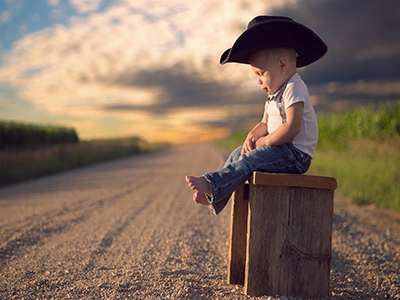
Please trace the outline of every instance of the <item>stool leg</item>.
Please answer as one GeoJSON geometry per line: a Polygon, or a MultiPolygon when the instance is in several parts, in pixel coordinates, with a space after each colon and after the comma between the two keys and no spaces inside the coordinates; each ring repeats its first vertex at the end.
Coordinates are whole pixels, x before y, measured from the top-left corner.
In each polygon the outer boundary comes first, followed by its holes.
{"type": "Polygon", "coordinates": [[[228,283],[231,284],[244,285],[244,281],[246,258],[247,231],[248,199],[248,183],[238,188],[233,195],[232,200],[230,245],[229,254],[228,277],[228,283]]]}

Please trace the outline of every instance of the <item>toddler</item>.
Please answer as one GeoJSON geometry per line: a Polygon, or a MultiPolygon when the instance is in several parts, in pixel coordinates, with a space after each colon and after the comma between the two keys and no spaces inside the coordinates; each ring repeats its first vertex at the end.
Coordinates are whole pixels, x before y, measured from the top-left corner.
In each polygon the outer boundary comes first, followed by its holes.
{"type": "Polygon", "coordinates": [[[268,95],[262,120],[249,133],[242,146],[233,151],[221,170],[206,173],[201,176],[186,176],[185,178],[190,188],[197,191],[192,195],[195,202],[210,207],[216,216],[226,205],[232,193],[250,177],[254,171],[303,174],[307,171],[311,163],[318,138],[318,126],[315,112],[312,106],[306,85],[297,72],[297,68],[311,64],[323,56],[327,51],[327,47],[321,39],[312,31],[303,25],[285,17],[265,16],[260,16],[255,18],[249,23],[248,28],[236,41],[232,47],[224,52],[221,58],[221,64],[232,62],[249,64],[257,79],[257,82],[268,95]]]}

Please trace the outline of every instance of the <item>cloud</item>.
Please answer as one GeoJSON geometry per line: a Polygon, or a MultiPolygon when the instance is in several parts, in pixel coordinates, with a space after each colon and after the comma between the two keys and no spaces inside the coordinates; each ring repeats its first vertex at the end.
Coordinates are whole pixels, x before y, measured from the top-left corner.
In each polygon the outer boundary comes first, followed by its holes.
{"type": "MultiPolygon", "coordinates": [[[[103,134],[124,134],[130,130],[141,133],[152,131],[150,139],[168,137],[172,141],[177,134],[180,140],[187,138],[203,139],[226,135],[230,127],[249,122],[251,115],[239,114],[238,104],[249,98],[244,93],[249,90],[243,78],[249,78],[250,70],[242,68],[222,67],[218,64],[220,54],[230,46],[255,12],[249,12],[247,17],[242,16],[240,21],[235,17],[237,9],[241,7],[240,3],[206,1],[201,4],[182,2],[164,2],[150,1],[146,3],[128,3],[112,6],[103,12],[90,15],[84,18],[72,18],[68,27],[60,25],[27,35],[16,43],[11,51],[7,53],[5,63],[0,69],[0,78],[7,79],[7,83],[20,88],[19,96],[55,116],[68,115],[77,119],[70,124],[78,127],[81,136],[93,136],[96,128],[103,134]],[[107,130],[103,124],[110,115],[115,117],[107,130]],[[91,119],[91,123],[78,121],[82,118],[91,119]],[[237,88],[244,85],[243,91],[237,88]],[[105,118],[101,123],[100,116],[105,118]]],[[[258,98],[257,119],[261,116],[263,99],[258,98]]]]}
{"type": "Polygon", "coordinates": [[[67,12],[67,8],[66,4],[62,3],[61,0],[48,0],[48,5],[50,6],[51,16],[51,17],[59,22],[61,22],[64,20],[66,12],[67,12]]]}
{"type": "Polygon", "coordinates": [[[11,12],[7,10],[6,10],[0,13],[0,24],[9,22],[11,19],[11,12]]]}
{"type": "Polygon", "coordinates": [[[312,80],[327,81],[331,80],[338,81],[356,81],[360,79],[377,79],[395,77],[400,73],[400,67],[398,63],[400,55],[400,43],[398,38],[400,27],[400,14],[400,2],[396,0],[389,0],[381,2],[370,0],[356,0],[349,2],[344,0],[330,1],[321,1],[305,0],[299,5],[282,9],[275,12],[288,15],[313,29],[319,34],[329,47],[327,55],[307,73],[312,80]]]}
{"type": "MultiPolygon", "coordinates": [[[[318,108],[328,108],[327,101],[331,100],[392,97],[397,92],[395,83],[399,73],[398,61],[400,44],[397,39],[399,18],[396,14],[399,5],[397,0],[387,0],[383,2],[355,0],[351,2],[340,0],[313,1],[279,0],[258,2],[243,0],[210,0],[190,2],[181,0],[148,0],[144,1],[124,0],[113,2],[106,9],[95,12],[104,2],[100,0],[86,1],[70,0],[70,4],[83,15],[70,18],[68,25],[58,25],[26,35],[15,43],[12,49],[3,55],[0,67],[0,81],[19,89],[19,97],[52,114],[92,118],[99,120],[100,116],[109,115],[126,120],[135,119],[134,128],[143,128],[147,125],[168,127],[172,133],[188,124],[188,129],[198,132],[203,124],[208,129],[247,126],[261,117],[264,97],[247,66],[234,64],[219,66],[220,55],[229,48],[254,16],[261,14],[277,14],[289,16],[313,29],[329,46],[328,54],[318,62],[300,71],[309,86],[318,108]],[[390,94],[387,88],[379,94],[375,92],[385,82],[390,84],[390,94]],[[357,89],[363,81],[365,89],[357,89]]],[[[48,4],[56,9],[63,3],[56,0],[48,0],[48,4]]],[[[85,123],[85,128],[89,130],[90,126],[85,123]]]]}
{"type": "Polygon", "coordinates": [[[60,4],[60,0],[48,0],[48,4],[51,6],[58,6],[60,4]]]}
{"type": "Polygon", "coordinates": [[[69,0],[71,5],[80,13],[86,13],[97,10],[99,7],[102,1],[103,0],[69,0]]]}
{"type": "Polygon", "coordinates": [[[24,4],[24,0],[5,0],[2,9],[4,9],[5,10],[0,13],[0,25],[6,23],[10,22],[15,15],[17,15],[19,10],[23,8],[24,4]]]}
{"type": "MultiPolygon", "coordinates": [[[[17,42],[12,50],[6,54],[6,62],[0,70],[0,74],[15,86],[25,86],[21,94],[36,104],[51,110],[57,110],[67,106],[85,103],[89,106],[119,103],[123,102],[142,107],[145,102],[150,111],[160,113],[169,103],[172,108],[181,105],[195,106],[205,106],[214,96],[219,102],[218,90],[224,91],[235,83],[226,79],[228,68],[221,68],[218,63],[220,55],[232,42],[258,8],[243,1],[206,1],[199,3],[152,1],[140,3],[128,1],[124,4],[111,6],[103,13],[94,14],[82,19],[73,19],[69,27],[58,25],[26,36],[17,42]],[[237,17],[237,9],[249,5],[246,17],[237,17]],[[56,105],[53,99],[57,99],[56,105]]],[[[229,79],[240,78],[241,71],[236,71],[229,79]]],[[[265,12],[270,6],[264,6],[265,12]]]]}

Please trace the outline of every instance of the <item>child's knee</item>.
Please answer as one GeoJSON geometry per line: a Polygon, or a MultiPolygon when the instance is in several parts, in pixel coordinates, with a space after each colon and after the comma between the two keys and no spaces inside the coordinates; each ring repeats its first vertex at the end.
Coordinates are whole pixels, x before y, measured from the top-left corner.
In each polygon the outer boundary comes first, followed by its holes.
{"type": "Polygon", "coordinates": [[[234,161],[238,160],[238,159],[241,155],[243,147],[244,146],[239,146],[239,147],[235,149],[232,153],[233,158],[234,156],[234,161]]]}

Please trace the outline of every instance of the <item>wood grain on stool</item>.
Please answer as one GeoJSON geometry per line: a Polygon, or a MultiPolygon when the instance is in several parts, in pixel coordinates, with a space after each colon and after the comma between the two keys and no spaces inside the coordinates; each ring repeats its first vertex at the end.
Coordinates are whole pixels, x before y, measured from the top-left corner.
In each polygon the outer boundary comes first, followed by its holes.
{"type": "Polygon", "coordinates": [[[252,295],[275,294],[299,297],[321,297],[329,294],[333,208],[333,193],[337,186],[336,179],[327,177],[289,174],[276,174],[255,172],[249,182],[249,189],[248,202],[244,200],[245,196],[245,188],[241,187],[235,194],[232,205],[232,223],[230,255],[228,282],[234,284],[244,284],[245,294],[252,295]],[[245,262],[242,254],[245,253],[245,262]]]}

